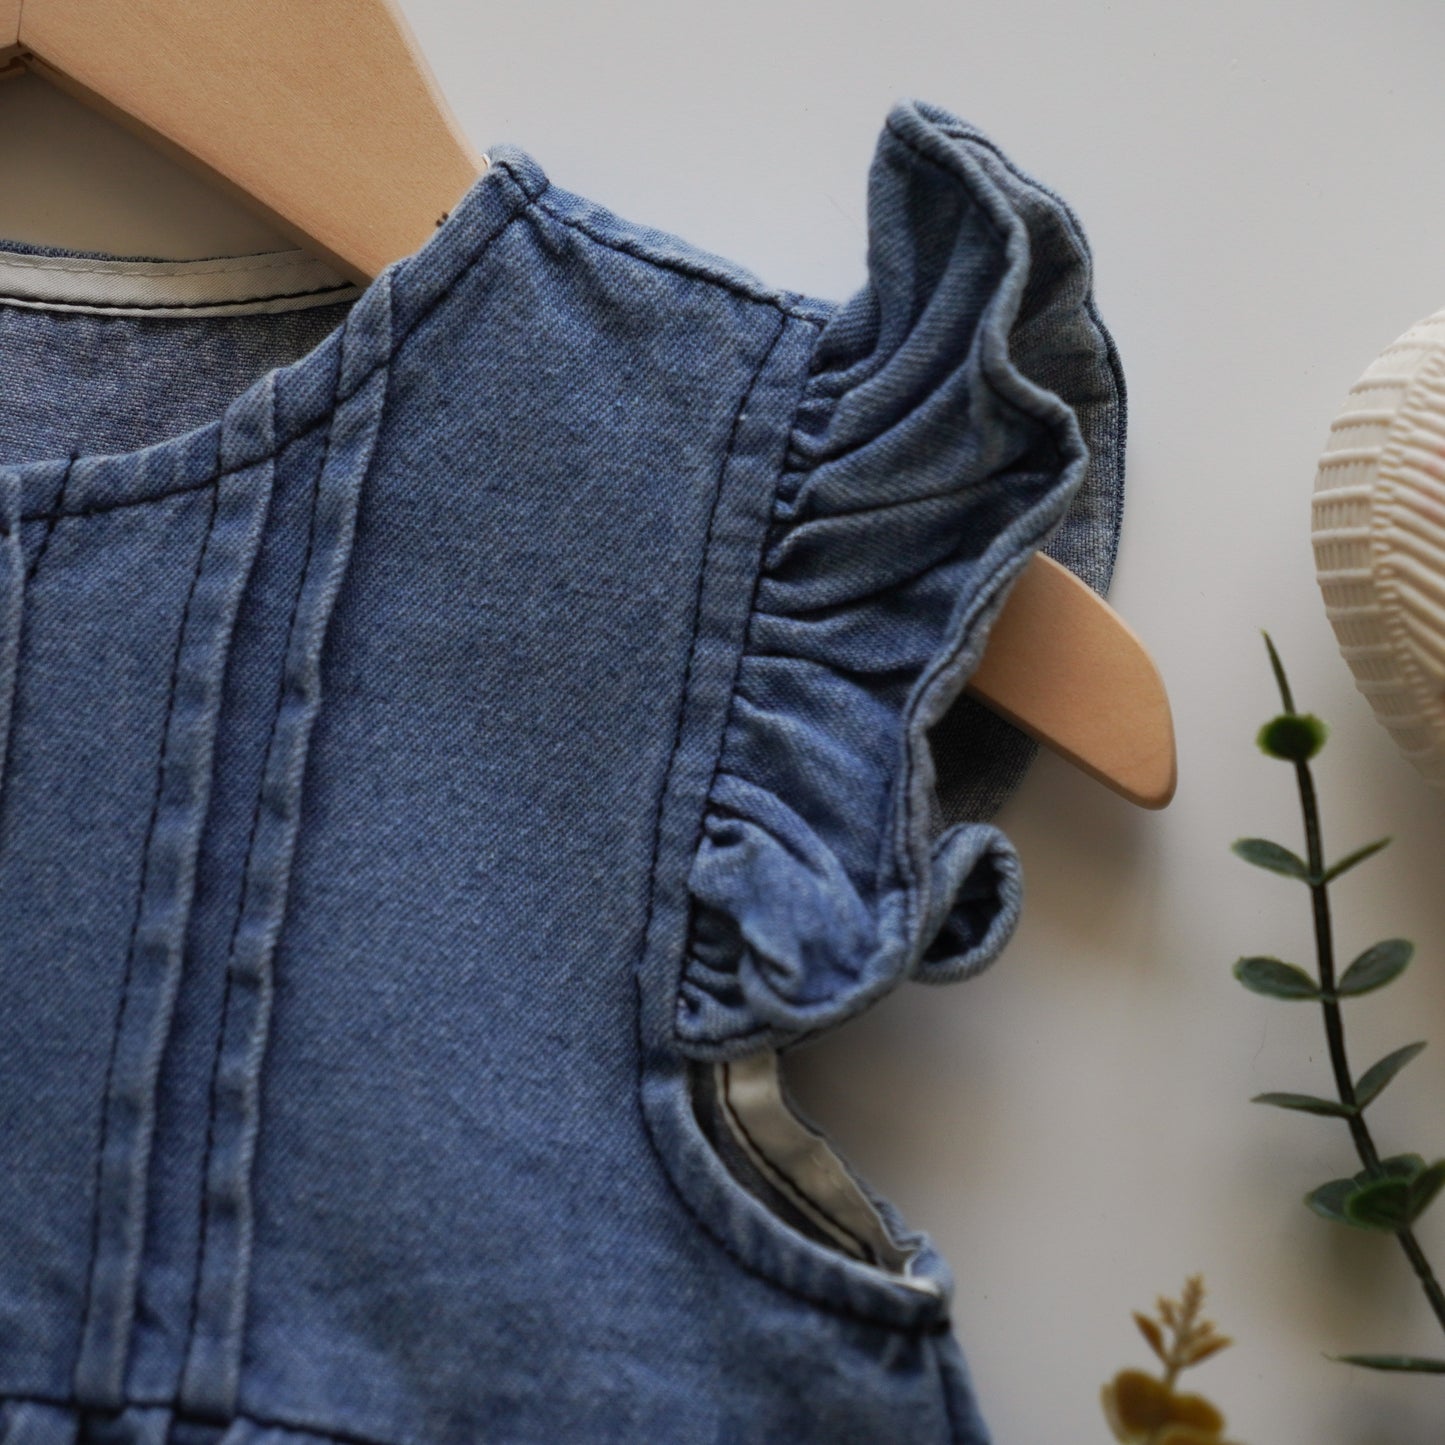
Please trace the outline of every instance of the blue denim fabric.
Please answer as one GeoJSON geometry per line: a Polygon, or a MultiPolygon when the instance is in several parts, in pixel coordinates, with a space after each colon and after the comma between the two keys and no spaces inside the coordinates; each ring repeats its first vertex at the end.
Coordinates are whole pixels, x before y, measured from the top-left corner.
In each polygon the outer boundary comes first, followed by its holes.
{"type": "Polygon", "coordinates": [[[0,306],[0,735],[0,1117],[0,1441],[7,1445],[468,1445],[484,1442],[986,1442],[950,1316],[953,1280],[935,1249],[860,1181],[906,1267],[831,1243],[806,1194],[718,1124],[717,1072],[839,1023],[906,979],[949,981],[990,962],[1018,917],[1018,860],[988,817],[1027,760],[1018,737],[959,698],[1012,578],[1045,545],[1102,590],[1116,549],[1124,420],[1118,361],[1091,302],[1089,252],[1069,210],[947,111],[908,101],[889,112],[868,178],[868,283],[843,305],[774,289],[732,264],[552,185],[528,153],[506,144],[425,247],[384,271],[352,304],[275,315],[148,319],[0,306]]]}

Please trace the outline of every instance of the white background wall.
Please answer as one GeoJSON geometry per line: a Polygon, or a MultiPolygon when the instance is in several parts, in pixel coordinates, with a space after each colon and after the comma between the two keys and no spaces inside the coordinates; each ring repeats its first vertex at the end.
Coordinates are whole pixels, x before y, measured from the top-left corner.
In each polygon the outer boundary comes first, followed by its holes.
{"type": "MultiPolygon", "coordinates": [[[[841,300],[863,281],[865,173],[888,104],[911,94],[970,118],[1077,210],[1095,247],[1099,306],[1119,345],[1130,389],[1129,497],[1113,601],[1155,651],[1176,707],[1182,782],[1169,811],[1145,815],[1046,757],[1001,819],[1024,857],[1028,902],[1017,938],[988,975],[952,989],[909,988],[795,1062],[798,1092],[875,1184],[936,1239],[958,1274],[957,1326],[1000,1445],[1078,1445],[1107,1440],[1096,1392],[1116,1367],[1145,1360],[1128,1312],[1204,1270],[1216,1321],[1239,1342],[1197,1375],[1251,1445],[1438,1445],[1445,1436],[1445,1380],[1377,1377],[1326,1361],[1326,1350],[1445,1351],[1393,1242],[1328,1227],[1299,1203],[1308,1187],[1353,1168],[1344,1126],[1248,1104],[1263,1088],[1330,1089],[1317,1013],[1248,996],[1228,973],[1239,953],[1309,954],[1304,891],[1237,863],[1227,845],[1242,833],[1298,840],[1291,774],[1254,751],[1253,731],[1276,707],[1257,629],[1272,630],[1292,670],[1300,703],[1335,724],[1319,775],[1334,853],[1389,832],[1396,846],[1337,888],[1342,950],[1401,932],[1421,945],[1406,980],[1349,1011],[1357,1067],[1416,1037],[1434,1041],[1372,1113],[1383,1148],[1445,1155],[1445,807],[1394,753],[1339,661],[1313,581],[1307,513],[1316,455],[1345,390],[1380,347],[1444,301],[1445,12],[1432,0],[1043,3],[1039,0],[891,0],[887,5],[626,0],[596,9],[404,0],[404,8],[465,128],[479,148],[504,139],[525,147],[558,184],[747,265],[769,282],[841,300]]],[[[255,225],[124,147],[102,159],[86,120],[0,90],[0,233],[126,250],[159,235],[179,255],[258,246],[255,225]]],[[[1420,1232],[1445,1273],[1445,1201],[1420,1232]]]]}

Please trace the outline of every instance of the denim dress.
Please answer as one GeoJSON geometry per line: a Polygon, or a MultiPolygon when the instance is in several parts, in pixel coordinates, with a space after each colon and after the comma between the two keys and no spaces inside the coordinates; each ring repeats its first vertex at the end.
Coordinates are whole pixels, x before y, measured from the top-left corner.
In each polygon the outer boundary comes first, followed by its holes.
{"type": "MultiPolygon", "coordinates": [[[[475,1445],[479,1442],[986,1442],[988,1438],[951,1321],[955,1290],[947,1264],[796,1110],[778,1076],[779,1051],[840,1024],[902,983],[960,980],[994,959],[1019,914],[1017,855],[989,818],[1027,765],[1029,744],[961,694],[1013,579],[1043,546],[1102,591],[1113,565],[1121,498],[1124,393],[1113,345],[1094,312],[1088,247],[1070,210],[951,113],[911,100],[887,113],[868,176],[867,283],[845,303],[799,295],[555,185],[523,149],[505,144],[424,246],[360,289],[300,251],[175,263],[0,241],[0,1442],[18,1445],[475,1445]]],[[[968,1331],[987,1330],[986,1310],[961,1300],[968,1331]]]]}

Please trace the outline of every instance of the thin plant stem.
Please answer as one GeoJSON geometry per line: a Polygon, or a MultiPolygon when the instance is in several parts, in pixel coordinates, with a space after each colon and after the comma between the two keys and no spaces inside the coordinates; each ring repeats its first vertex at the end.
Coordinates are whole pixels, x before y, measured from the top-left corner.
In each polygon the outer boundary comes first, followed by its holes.
{"type": "Polygon", "coordinates": [[[1382,1174],[1379,1156],[1362,1113],[1359,1108],[1347,1055],[1342,1015],[1336,989],[1336,974],[1328,886],[1323,880],[1325,869],[1319,809],[1311,771],[1306,761],[1295,764],[1305,830],[1308,862],[1311,878],[1310,889],[1322,1010],[1329,1053],[1340,1102],[1352,1110],[1348,1122],[1359,1157],[1372,1177],[1382,1174]]]}
{"type": "MultiPolygon", "coordinates": [[[[1379,1153],[1358,1103],[1346,1049],[1343,1020],[1337,993],[1333,935],[1320,816],[1314,781],[1307,760],[1295,764],[1305,834],[1322,1013],[1332,1069],[1341,1104],[1350,1109],[1348,1123],[1359,1159],[1372,1178],[1383,1174],[1379,1153]]],[[[1394,1232],[1438,1321],[1445,1330],[1445,1294],[1412,1229],[1408,1225],[1394,1232]]],[[[1295,713],[1292,695],[1271,640],[1265,637],[1286,713],[1295,713]]]]}

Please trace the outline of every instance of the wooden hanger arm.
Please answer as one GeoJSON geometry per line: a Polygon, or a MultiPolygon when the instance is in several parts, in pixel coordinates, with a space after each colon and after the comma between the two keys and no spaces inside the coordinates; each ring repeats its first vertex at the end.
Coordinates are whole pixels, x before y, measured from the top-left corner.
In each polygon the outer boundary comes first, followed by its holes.
{"type": "MultiPolygon", "coordinates": [[[[401,13],[390,0],[245,0],[205,5],[149,0],[97,4],[87,0],[0,0],[0,70],[25,65],[200,172],[355,281],[367,283],[388,263],[419,249],[484,166],[451,114],[401,13]]],[[[1157,671],[1137,638],[1097,595],[1065,569],[1040,554],[1015,583],[969,690],[990,707],[1096,778],[1144,807],[1162,807],[1175,791],[1175,753],[1170,707],[1157,671]]]]}
{"type": "Polygon", "coordinates": [[[206,5],[130,0],[124,5],[42,0],[0,0],[0,64],[8,51],[49,80],[187,164],[265,215],[278,230],[318,253],[354,281],[368,282],[387,264],[418,249],[485,165],[451,114],[401,14],[388,0],[329,0],[324,4],[279,0],[206,5]]]}
{"type": "Polygon", "coordinates": [[[1013,588],[990,633],[985,655],[967,690],[1031,736],[1132,802],[1147,808],[1163,808],[1173,797],[1178,776],[1171,709],[1162,680],[1144,645],[1107,603],[1072,573],[1044,554],[1036,554],[1013,588]]]}

